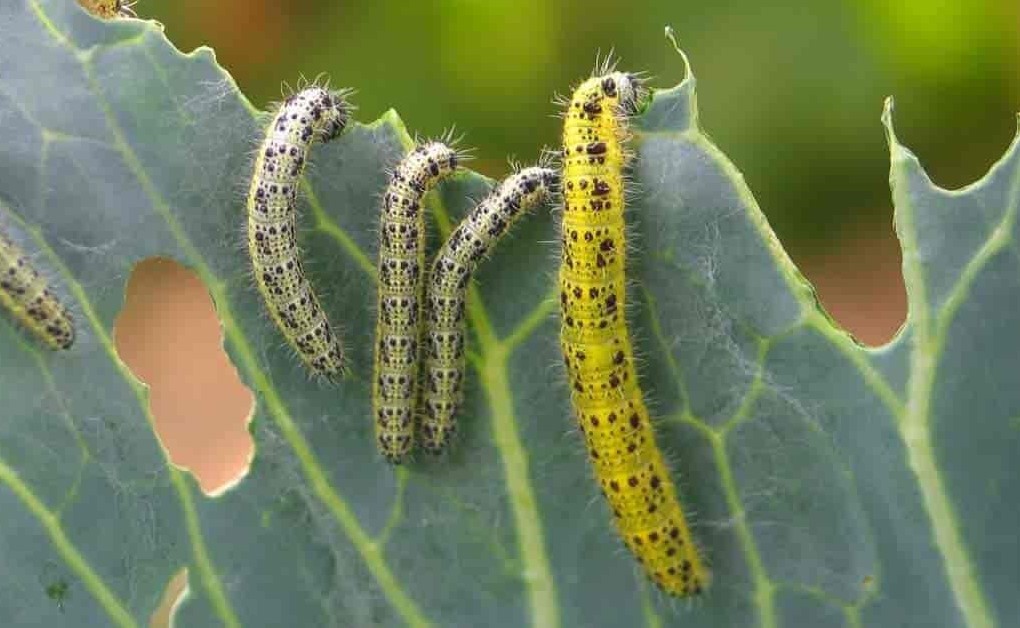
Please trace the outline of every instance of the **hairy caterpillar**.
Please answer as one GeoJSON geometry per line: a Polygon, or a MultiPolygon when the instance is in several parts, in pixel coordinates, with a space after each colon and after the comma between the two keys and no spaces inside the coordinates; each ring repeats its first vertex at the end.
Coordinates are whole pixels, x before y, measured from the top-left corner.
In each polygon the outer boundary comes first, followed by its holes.
{"type": "Polygon", "coordinates": [[[298,250],[295,231],[296,219],[297,189],[310,147],[315,141],[328,142],[342,132],[350,118],[351,108],[345,99],[347,92],[332,92],[313,86],[293,94],[281,106],[269,126],[257,157],[247,201],[249,250],[256,283],[274,322],[313,374],[331,379],[337,379],[343,372],[343,349],[304,273],[298,250]]]}
{"type": "Polygon", "coordinates": [[[117,17],[137,17],[133,9],[135,2],[125,2],[122,0],[79,0],[79,4],[88,11],[98,17],[105,19],[111,19],[117,17]]]}
{"type": "Polygon", "coordinates": [[[566,108],[563,135],[563,175],[562,260],[559,274],[561,310],[561,347],[568,374],[573,406],[598,480],[612,510],[620,536],[653,581],[671,595],[699,594],[708,583],[709,575],[698,554],[657,442],[639,384],[625,314],[626,286],[625,270],[624,171],[628,158],[624,145],[629,137],[627,122],[644,96],[643,86],[633,75],[606,70],[578,85],[566,108]]]}
{"type": "Polygon", "coordinates": [[[530,167],[521,170],[504,180],[460,222],[437,254],[431,269],[425,302],[426,320],[424,395],[420,429],[423,447],[428,453],[439,454],[446,448],[456,431],[456,416],[463,399],[465,328],[465,302],[468,283],[478,264],[508,231],[516,220],[542,201],[558,182],[558,173],[546,167],[530,167]]]}
{"type": "Polygon", "coordinates": [[[402,160],[393,172],[383,199],[378,269],[379,288],[373,384],[373,405],[378,449],[390,463],[401,464],[413,446],[414,425],[418,388],[418,370],[424,278],[423,274],[425,233],[423,197],[438,180],[453,173],[460,158],[456,150],[441,142],[429,142],[418,146],[402,160]]]}
{"type": "Polygon", "coordinates": [[[34,335],[51,349],[68,349],[74,344],[75,334],[73,321],[68,311],[60,302],[49,288],[46,281],[31,264],[29,259],[24,253],[4,232],[0,230],[0,305],[34,335]]]}

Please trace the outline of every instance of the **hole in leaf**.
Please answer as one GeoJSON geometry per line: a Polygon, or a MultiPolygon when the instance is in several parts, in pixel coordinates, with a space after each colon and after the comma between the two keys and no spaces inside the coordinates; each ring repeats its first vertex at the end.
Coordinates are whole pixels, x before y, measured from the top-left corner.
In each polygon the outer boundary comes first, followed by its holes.
{"type": "Polygon", "coordinates": [[[893,337],[906,319],[906,295],[901,268],[901,249],[890,225],[867,222],[860,225],[846,227],[842,237],[832,243],[827,250],[812,252],[797,263],[815,287],[819,298],[827,311],[843,327],[866,345],[873,346],[884,344],[893,337]]]}
{"type": "Polygon", "coordinates": [[[156,258],[143,261],[136,266],[127,284],[125,305],[116,321],[114,335],[118,354],[136,376],[150,387],[150,405],[157,433],[173,464],[192,471],[205,493],[212,494],[234,483],[246,473],[254,449],[246,426],[253,411],[253,394],[240,382],[236,370],[223,350],[221,327],[206,287],[194,273],[172,260],[156,258]]]}
{"type": "Polygon", "coordinates": [[[149,624],[150,628],[170,628],[172,616],[177,606],[187,593],[188,575],[187,569],[183,569],[172,578],[167,586],[159,605],[152,615],[149,624]]]}

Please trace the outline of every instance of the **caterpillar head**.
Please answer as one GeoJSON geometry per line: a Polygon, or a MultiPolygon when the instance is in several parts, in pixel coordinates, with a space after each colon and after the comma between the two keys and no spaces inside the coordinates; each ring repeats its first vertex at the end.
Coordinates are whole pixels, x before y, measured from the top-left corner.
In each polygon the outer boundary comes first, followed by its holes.
{"type": "Polygon", "coordinates": [[[328,142],[341,134],[349,121],[353,111],[353,106],[345,99],[349,92],[343,91],[331,91],[321,90],[318,105],[322,114],[322,120],[319,129],[319,141],[328,142]]]}
{"type": "Polygon", "coordinates": [[[641,79],[637,75],[629,73],[615,71],[600,77],[600,89],[604,97],[617,100],[620,113],[627,115],[632,115],[636,113],[644,97],[646,90],[641,79]]]}
{"type": "Polygon", "coordinates": [[[541,179],[543,186],[550,190],[558,190],[560,182],[560,174],[558,169],[545,168],[541,168],[541,179]]]}
{"type": "Polygon", "coordinates": [[[519,184],[521,194],[527,201],[527,205],[539,202],[544,196],[555,190],[559,183],[559,173],[554,169],[541,166],[534,166],[521,169],[516,178],[519,184]]]}
{"type": "Polygon", "coordinates": [[[414,152],[426,163],[430,176],[438,176],[442,173],[450,173],[458,168],[464,155],[453,145],[457,142],[443,138],[443,141],[433,141],[423,144],[418,144],[414,152]]]}

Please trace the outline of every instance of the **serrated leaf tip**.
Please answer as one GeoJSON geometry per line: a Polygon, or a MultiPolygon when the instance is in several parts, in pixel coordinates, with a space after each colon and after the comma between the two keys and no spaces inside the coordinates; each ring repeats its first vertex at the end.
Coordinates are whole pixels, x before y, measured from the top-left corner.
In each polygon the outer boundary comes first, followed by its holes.
{"type": "Polygon", "coordinates": [[[679,45],[676,33],[671,25],[666,25],[664,30],[665,32],[665,37],[669,40],[676,51],[680,56],[684,65],[684,81],[693,77],[693,73],[690,61],[683,49],[679,45]]]}

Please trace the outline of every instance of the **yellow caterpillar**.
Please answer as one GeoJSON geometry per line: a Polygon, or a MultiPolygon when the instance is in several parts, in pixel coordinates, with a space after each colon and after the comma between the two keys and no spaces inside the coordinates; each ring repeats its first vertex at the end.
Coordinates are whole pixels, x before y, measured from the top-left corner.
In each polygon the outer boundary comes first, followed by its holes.
{"type": "Polygon", "coordinates": [[[478,264],[508,231],[516,221],[544,199],[558,180],[558,173],[548,168],[537,166],[519,170],[502,182],[460,222],[437,254],[430,272],[425,306],[426,312],[425,362],[423,406],[420,429],[423,450],[432,454],[438,454],[445,450],[456,432],[456,416],[463,398],[466,295],[470,279],[478,264]]]}
{"type": "Polygon", "coordinates": [[[627,161],[628,117],[634,114],[645,90],[634,76],[613,71],[588,79],[578,86],[566,107],[563,137],[563,176],[562,259],[559,274],[561,310],[561,347],[572,392],[571,397],[594,471],[612,510],[620,536],[652,580],[667,593],[680,596],[698,594],[708,585],[709,575],[698,554],[660,450],[638,380],[626,319],[625,234],[625,168],[627,161]]]}
{"type": "Polygon", "coordinates": [[[6,234],[0,231],[0,305],[36,337],[52,349],[68,349],[74,344],[75,334],[73,321],[69,313],[49,288],[47,282],[31,264],[29,259],[6,234]]]}
{"type": "Polygon", "coordinates": [[[295,233],[298,183],[312,143],[330,141],[342,132],[350,117],[351,108],[345,99],[345,92],[330,92],[323,88],[313,86],[292,95],[282,104],[270,124],[258,153],[248,197],[248,242],[255,281],[275,324],[312,373],[328,379],[337,379],[343,372],[343,352],[341,344],[303,271],[295,233]]]}
{"type": "Polygon", "coordinates": [[[418,146],[400,162],[393,172],[383,200],[380,234],[378,277],[379,289],[373,384],[373,409],[378,450],[391,463],[400,464],[413,448],[416,409],[418,398],[419,346],[421,338],[425,253],[424,197],[434,184],[457,169],[460,157],[456,150],[441,142],[430,142],[418,146]]]}

